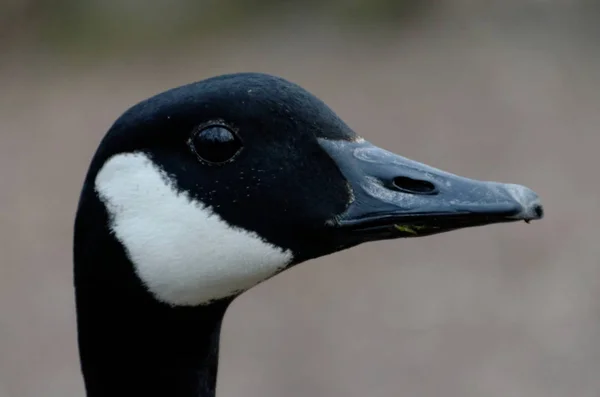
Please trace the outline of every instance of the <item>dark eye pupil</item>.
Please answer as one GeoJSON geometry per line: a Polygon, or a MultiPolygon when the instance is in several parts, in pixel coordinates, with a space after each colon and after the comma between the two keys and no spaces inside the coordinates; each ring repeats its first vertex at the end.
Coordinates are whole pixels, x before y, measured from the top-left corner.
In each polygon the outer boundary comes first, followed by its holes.
{"type": "Polygon", "coordinates": [[[222,126],[209,126],[195,133],[191,140],[191,145],[196,155],[205,161],[213,163],[221,163],[230,160],[241,148],[241,143],[235,134],[228,129],[222,126]]]}

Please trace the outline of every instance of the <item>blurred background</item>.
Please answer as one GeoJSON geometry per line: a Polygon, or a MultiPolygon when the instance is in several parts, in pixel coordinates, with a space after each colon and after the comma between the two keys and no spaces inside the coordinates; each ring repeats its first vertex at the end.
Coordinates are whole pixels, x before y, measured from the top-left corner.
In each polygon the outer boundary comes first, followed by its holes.
{"type": "Polygon", "coordinates": [[[165,89],[219,74],[242,71],[268,72],[290,79],[318,95],[366,139],[405,156],[469,177],[525,184],[542,195],[547,216],[542,222],[490,226],[421,239],[369,244],[294,268],[242,295],[227,312],[223,332],[218,396],[295,396],[600,397],[600,244],[598,240],[600,115],[600,2],[559,0],[341,0],[290,2],[279,0],[146,1],[136,0],[1,0],[0,7],[0,397],[84,396],[78,361],[71,270],[72,223],[81,184],[93,151],[112,122],[131,105],[165,89]]]}

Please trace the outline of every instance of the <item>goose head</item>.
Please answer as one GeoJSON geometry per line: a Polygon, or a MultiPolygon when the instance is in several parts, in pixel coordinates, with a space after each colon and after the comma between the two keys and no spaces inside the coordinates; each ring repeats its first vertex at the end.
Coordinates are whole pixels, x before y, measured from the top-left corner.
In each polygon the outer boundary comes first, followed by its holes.
{"type": "Polygon", "coordinates": [[[220,76],[166,91],[129,108],[111,127],[94,155],[83,186],[75,224],[75,277],[81,357],[88,393],[100,395],[118,380],[125,382],[138,367],[153,375],[151,393],[168,386],[170,395],[209,395],[215,391],[217,327],[231,299],[293,265],[370,241],[425,236],[469,227],[542,218],[543,210],[537,195],[525,186],[473,180],[448,173],[379,148],[358,135],[324,103],[301,87],[278,77],[251,73],[220,76]],[[108,380],[104,362],[113,358],[112,378],[108,380]]]}

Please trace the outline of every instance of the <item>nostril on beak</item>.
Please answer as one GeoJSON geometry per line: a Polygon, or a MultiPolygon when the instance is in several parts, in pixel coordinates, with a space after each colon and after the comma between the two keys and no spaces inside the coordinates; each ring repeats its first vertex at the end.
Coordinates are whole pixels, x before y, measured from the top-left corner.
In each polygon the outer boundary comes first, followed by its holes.
{"type": "Polygon", "coordinates": [[[428,181],[409,178],[410,177],[395,177],[393,180],[393,188],[396,190],[407,193],[423,195],[436,194],[437,190],[434,184],[428,181]]]}

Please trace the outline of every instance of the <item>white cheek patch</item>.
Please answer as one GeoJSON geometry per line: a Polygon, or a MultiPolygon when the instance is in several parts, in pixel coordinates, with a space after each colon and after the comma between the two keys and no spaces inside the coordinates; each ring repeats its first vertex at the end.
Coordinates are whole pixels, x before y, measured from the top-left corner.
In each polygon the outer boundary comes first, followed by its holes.
{"type": "Polygon", "coordinates": [[[243,291],[274,275],[286,267],[293,259],[292,253],[266,242],[255,233],[230,225],[224,221],[208,207],[176,189],[166,174],[143,153],[128,153],[114,156],[105,163],[95,179],[95,189],[110,215],[110,228],[123,246],[139,277],[151,293],[159,300],[172,305],[199,305],[243,291]]]}

